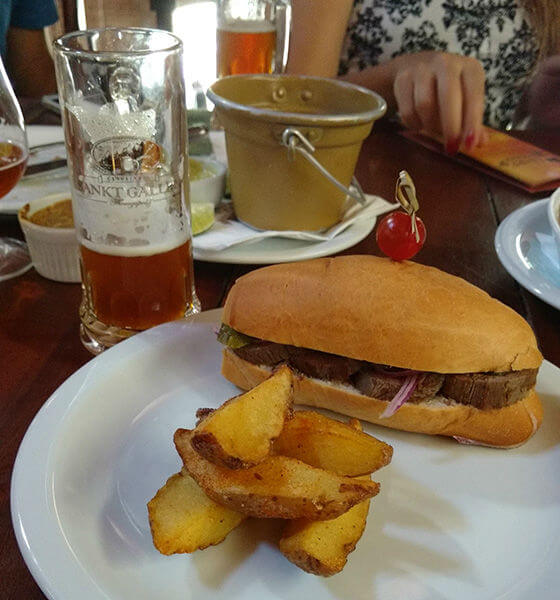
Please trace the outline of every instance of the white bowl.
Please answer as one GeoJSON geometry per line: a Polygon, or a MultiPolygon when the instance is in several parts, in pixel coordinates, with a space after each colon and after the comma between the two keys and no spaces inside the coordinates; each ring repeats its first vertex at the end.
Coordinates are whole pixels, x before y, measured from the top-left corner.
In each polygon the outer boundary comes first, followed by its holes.
{"type": "Polygon", "coordinates": [[[46,278],[61,282],[80,282],[79,247],[74,228],[57,228],[38,225],[29,220],[29,217],[39,210],[62,200],[70,198],[70,192],[49,195],[33,200],[18,211],[18,220],[25,236],[33,264],[38,273],[46,278]]]}
{"type": "Polygon", "coordinates": [[[550,225],[560,254],[560,188],[558,188],[552,195],[548,203],[547,209],[550,225]]]}
{"type": "Polygon", "coordinates": [[[190,181],[190,200],[192,203],[211,202],[216,206],[222,199],[225,191],[226,175],[227,169],[225,165],[215,160],[198,156],[193,156],[190,160],[196,160],[215,174],[212,176],[190,181]]]}

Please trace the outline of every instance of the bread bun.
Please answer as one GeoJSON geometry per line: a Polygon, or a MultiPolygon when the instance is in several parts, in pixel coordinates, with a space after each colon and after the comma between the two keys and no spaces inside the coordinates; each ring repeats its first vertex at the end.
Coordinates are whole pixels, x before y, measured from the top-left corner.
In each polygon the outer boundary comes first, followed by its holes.
{"type": "Polygon", "coordinates": [[[361,255],[318,259],[299,263],[281,264],[255,270],[238,279],[229,293],[224,308],[224,322],[239,332],[265,340],[317,350],[375,363],[416,370],[444,373],[497,372],[536,368],[543,362],[532,329],[521,316],[480,289],[459,278],[430,267],[408,261],[398,262],[372,256],[361,255]]]}
{"type": "MultiPolygon", "coordinates": [[[[364,396],[349,386],[332,384],[297,374],[294,378],[294,403],[327,409],[353,417],[395,429],[429,434],[461,437],[479,444],[497,447],[512,447],[522,444],[534,434],[542,422],[543,411],[540,401],[534,390],[529,391],[524,399],[500,409],[482,410],[466,405],[455,403],[449,405],[434,400],[418,403],[405,403],[392,417],[380,419],[380,415],[387,406],[387,402],[364,396]]],[[[271,375],[272,369],[247,362],[227,348],[223,351],[222,374],[230,381],[244,390],[252,388],[271,375]]]]}

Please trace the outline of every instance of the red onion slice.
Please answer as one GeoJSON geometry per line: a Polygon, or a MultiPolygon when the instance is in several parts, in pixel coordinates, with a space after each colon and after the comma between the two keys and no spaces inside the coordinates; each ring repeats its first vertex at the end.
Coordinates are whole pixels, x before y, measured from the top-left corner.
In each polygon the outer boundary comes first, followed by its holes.
{"type": "Polygon", "coordinates": [[[398,391],[380,416],[380,418],[387,418],[393,415],[412,395],[416,387],[419,375],[416,371],[415,373],[407,377],[398,391]]]}
{"type": "MultiPolygon", "coordinates": [[[[496,446],[491,444],[487,444],[482,442],[459,436],[452,436],[459,444],[466,445],[473,445],[494,448],[498,446],[496,446]]],[[[508,447],[510,446],[505,446],[508,447]]]]}
{"type": "Polygon", "coordinates": [[[459,444],[468,445],[476,445],[477,443],[476,441],[471,439],[459,436],[452,436],[459,444]]]}

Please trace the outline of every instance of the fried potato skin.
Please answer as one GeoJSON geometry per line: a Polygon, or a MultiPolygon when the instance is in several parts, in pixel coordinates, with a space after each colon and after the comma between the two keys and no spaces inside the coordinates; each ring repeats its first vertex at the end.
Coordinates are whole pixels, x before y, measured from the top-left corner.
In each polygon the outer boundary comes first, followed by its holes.
{"type": "Polygon", "coordinates": [[[307,518],[314,520],[333,519],[358,503],[377,494],[379,490],[379,484],[371,481],[361,481],[312,467],[296,459],[282,456],[271,456],[255,466],[247,469],[230,470],[205,460],[192,448],[190,430],[178,429],[174,437],[175,445],[186,469],[207,495],[220,504],[249,516],[260,518],[282,518],[286,519],[307,518]]]}
{"type": "MultiPolygon", "coordinates": [[[[305,519],[301,519],[288,522],[279,541],[279,547],[282,553],[294,564],[309,573],[327,577],[342,571],[347,561],[348,556],[355,548],[365,529],[370,503],[369,499],[352,507],[349,511],[330,521],[312,521],[305,519]]],[[[360,421],[351,419],[348,426],[354,430],[362,432],[360,421]]],[[[370,475],[362,476],[362,479],[370,479],[370,475]]]]}
{"type": "Polygon", "coordinates": [[[221,506],[208,497],[184,469],[169,478],[147,505],[150,525],[154,545],[159,552],[166,555],[177,553],[191,553],[221,543],[230,532],[244,520],[246,516],[221,506]]]}
{"type": "Polygon", "coordinates": [[[289,521],[286,526],[279,542],[279,548],[286,558],[299,567],[309,573],[322,576],[330,576],[342,571],[347,561],[348,556],[355,548],[365,529],[370,502],[366,500],[354,506],[347,512],[332,520],[320,521],[311,521],[307,519],[301,519],[289,521]]]}
{"type": "Polygon", "coordinates": [[[293,393],[292,374],[289,368],[284,366],[263,382],[251,390],[226,402],[219,408],[208,413],[197,425],[191,438],[191,442],[195,450],[208,461],[230,469],[248,468],[262,462],[271,452],[272,442],[280,435],[286,420],[292,416],[292,397],[293,393]]]}
{"type": "Polygon", "coordinates": [[[393,450],[391,446],[365,433],[351,424],[346,424],[313,411],[295,411],[293,418],[285,424],[284,428],[274,444],[274,452],[300,460],[310,465],[332,471],[338,474],[354,477],[374,472],[391,462],[393,450]]]}

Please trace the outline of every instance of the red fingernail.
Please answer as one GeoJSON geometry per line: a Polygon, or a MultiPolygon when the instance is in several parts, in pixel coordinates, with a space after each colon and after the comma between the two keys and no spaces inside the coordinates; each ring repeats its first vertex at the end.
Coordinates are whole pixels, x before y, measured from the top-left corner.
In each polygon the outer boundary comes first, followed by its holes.
{"type": "Polygon", "coordinates": [[[446,153],[450,155],[454,155],[458,152],[460,144],[460,140],[459,138],[455,138],[447,141],[445,147],[446,153]]]}
{"type": "Polygon", "coordinates": [[[475,135],[474,132],[469,132],[465,139],[465,145],[467,149],[467,150],[471,150],[474,146],[475,135]]]}

